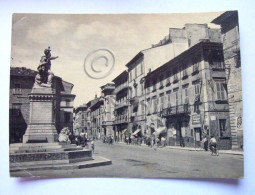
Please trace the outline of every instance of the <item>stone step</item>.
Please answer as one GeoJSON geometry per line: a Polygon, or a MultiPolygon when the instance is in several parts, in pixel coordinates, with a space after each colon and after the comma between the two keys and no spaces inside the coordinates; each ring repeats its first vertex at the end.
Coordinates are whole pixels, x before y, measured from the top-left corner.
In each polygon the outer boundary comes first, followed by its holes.
{"type": "Polygon", "coordinates": [[[11,154],[26,153],[44,152],[58,152],[71,151],[82,150],[82,148],[80,147],[77,147],[73,148],[46,148],[38,149],[34,149],[28,148],[30,149],[22,148],[15,150],[17,149],[10,149],[9,152],[11,154]]]}
{"type": "Polygon", "coordinates": [[[82,149],[84,150],[68,151],[57,151],[43,152],[25,153],[21,153],[9,154],[9,160],[10,164],[15,163],[31,162],[32,161],[34,162],[39,161],[58,160],[66,160],[82,158],[88,157],[92,157],[92,151],[87,149],[82,149]]]}
{"type": "Polygon", "coordinates": [[[34,171],[41,170],[45,171],[52,170],[60,170],[77,169],[88,168],[92,167],[103,166],[112,164],[111,160],[105,158],[100,156],[94,156],[93,159],[84,161],[66,164],[59,164],[41,165],[30,165],[18,167],[10,167],[10,175],[13,177],[17,177],[18,175],[14,174],[21,171],[34,171]]]}
{"type": "Polygon", "coordinates": [[[85,157],[83,158],[71,159],[55,160],[39,161],[24,162],[18,163],[12,163],[10,164],[10,168],[20,167],[24,168],[29,167],[35,167],[39,165],[39,166],[48,165],[48,166],[53,165],[63,165],[67,164],[80,162],[84,161],[93,160],[93,158],[91,157],[85,157]]]}

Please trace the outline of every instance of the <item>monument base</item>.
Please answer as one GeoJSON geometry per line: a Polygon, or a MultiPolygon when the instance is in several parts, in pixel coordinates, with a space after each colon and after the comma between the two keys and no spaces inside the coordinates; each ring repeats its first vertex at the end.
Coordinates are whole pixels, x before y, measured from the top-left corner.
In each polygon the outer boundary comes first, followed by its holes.
{"type": "Polygon", "coordinates": [[[58,136],[55,125],[56,111],[55,113],[56,107],[56,100],[55,93],[54,89],[46,87],[34,86],[30,94],[29,93],[30,109],[30,119],[29,124],[24,136],[23,137],[23,143],[47,143],[57,142],[58,140],[58,136]]]}
{"type": "Polygon", "coordinates": [[[23,137],[23,143],[50,143],[57,142],[58,140],[58,135],[56,131],[55,126],[54,124],[29,124],[25,134],[23,137]]]}
{"type": "Polygon", "coordinates": [[[77,147],[75,144],[54,142],[56,143],[26,143],[10,144],[10,152],[9,156],[11,177],[16,175],[11,173],[13,172],[39,170],[48,170],[53,169],[55,170],[64,169],[85,168],[97,166],[107,165],[112,164],[110,160],[100,157],[92,158],[92,151],[88,149],[85,149],[81,147],[77,147]]]}

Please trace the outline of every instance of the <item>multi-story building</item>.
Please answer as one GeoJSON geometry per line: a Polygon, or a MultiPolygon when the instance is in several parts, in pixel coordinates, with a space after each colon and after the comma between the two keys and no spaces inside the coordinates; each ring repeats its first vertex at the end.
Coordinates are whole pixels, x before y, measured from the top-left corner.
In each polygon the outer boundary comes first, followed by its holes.
{"type": "Polygon", "coordinates": [[[111,135],[115,137],[116,136],[116,132],[114,130],[113,124],[115,119],[114,114],[115,100],[115,96],[113,92],[115,88],[115,84],[113,83],[107,83],[107,84],[102,86],[101,89],[102,96],[103,98],[102,115],[102,127],[101,136],[109,136],[111,135]]]}
{"type": "Polygon", "coordinates": [[[229,122],[229,112],[226,88],[226,76],[223,58],[222,44],[213,42],[204,41],[196,44],[176,57],[157,69],[148,73],[145,78],[145,97],[146,103],[142,109],[146,116],[146,132],[149,134],[157,133],[160,137],[164,136],[167,140],[168,144],[173,146],[180,145],[184,142],[186,146],[198,146],[203,136],[209,136],[214,135],[219,140],[221,149],[231,149],[231,134],[229,122]]]}
{"type": "MultiPolygon", "coordinates": [[[[11,67],[10,74],[10,97],[9,112],[10,116],[9,118],[10,138],[10,142],[22,142],[22,138],[27,128],[29,121],[29,117],[30,109],[28,95],[30,94],[34,84],[35,76],[37,73],[36,71],[22,67],[11,67]]],[[[53,83],[53,88],[56,94],[56,100],[55,104],[56,118],[55,124],[58,134],[63,127],[68,127],[73,131],[73,103],[75,95],[71,94],[73,84],[63,81],[60,77],[54,76],[53,83]]]]}
{"type": "Polygon", "coordinates": [[[140,51],[131,61],[126,64],[127,69],[128,67],[129,80],[128,78],[129,86],[129,102],[130,100],[129,114],[131,123],[128,125],[128,129],[131,129],[133,132],[137,129],[141,129],[142,134],[146,134],[146,124],[145,126],[146,119],[144,107],[142,105],[146,102],[144,86],[144,78],[149,72],[154,70],[161,66],[170,60],[174,58],[184,51],[201,41],[207,41],[220,42],[220,29],[211,29],[205,24],[186,24],[184,28],[180,29],[170,28],[169,31],[169,35],[167,36],[157,44],[153,45],[148,49],[140,51]]]}
{"type": "Polygon", "coordinates": [[[114,112],[115,116],[114,127],[115,131],[115,135],[116,135],[118,140],[123,141],[124,141],[124,134],[127,129],[130,118],[129,117],[128,106],[129,108],[128,93],[128,87],[129,89],[128,80],[128,73],[127,71],[123,71],[121,74],[116,77],[113,81],[115,84],[115,88],[114,93],[116,97],[115,106],[115,110],[114,112]]]}
{"type": "Polygon", "coordinates": [[[242,91],[241,72],[240,49],[239,24],[238,26],[238,11],[227,11],[212,21],[212,23],[216,24],[221,25],[222,40],[223,44],[224,56],[224,60],[226,68],[227,80],[228,97],[230,114],[230,123],[232,139],[232,149],[243,149],[243,135],[242,112],[242,91]]]}
{"type": "Polygon", "coordinates": [[[93,139],[99,139],[102,131],[102,120],[103,116],[102,114],[103,106],[104,102],[103,97],[99,97],[99,99],[96,95],[95,97],[91,102],[91,106],[89,107],[90,111],[91,125],[91,134],[93,139]]]}
{"type": "Polygon", "coordinates": [[[86,126],[87,126],[86,121],[87,123],[87,105],[85,104],[82,105],[76,108],[74,112],[75,112],[74,126],[74,130],[75,134],[79,134],[83,131],[87,131],[86,126]]]}
{"type": "Polygon", "coordinates": [[[74,109],[73,104],[75,97],[75,95],[71,93],[74,85],[61,79],[62,81],[63,91],[60,91],[61,100],[60,101],[60,116],[59,125],[59,129],[61,129],[64,127],[69,127],[70,130],[73,131],[73,111],[74,109]]]}

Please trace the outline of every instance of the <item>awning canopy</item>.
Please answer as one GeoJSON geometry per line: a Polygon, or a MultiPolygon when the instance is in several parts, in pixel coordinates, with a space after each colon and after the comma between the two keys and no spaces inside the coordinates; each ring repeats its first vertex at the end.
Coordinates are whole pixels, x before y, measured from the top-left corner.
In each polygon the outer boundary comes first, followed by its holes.
{"type": "Polygon", "coordinates": [[[132,135],[135,135],[141,131],[141,129],[137,129],[132,135]]]}
{"type": "Polygon", "coordinates": [[[122,134],[126,134],[125,133],[127,130],[128,129],[124,129],[122,133],[122,134]]]}
{"type": "Polygon", "coordinates": [[[165,127],[160,127],[152,134],[156,134],[154,135],[158,136],[162,133],[166,132],[167,128],[165,127]]]}

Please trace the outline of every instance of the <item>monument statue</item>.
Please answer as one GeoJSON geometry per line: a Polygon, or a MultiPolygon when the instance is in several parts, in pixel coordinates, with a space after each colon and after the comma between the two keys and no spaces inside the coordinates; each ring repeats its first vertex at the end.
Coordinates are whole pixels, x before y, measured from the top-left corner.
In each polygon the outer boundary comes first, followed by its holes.
{"type": "Polygon", "coordinates": [[[38,73],[35,78],[35,86],[51,87],[52,86],[52,82],[54,74],[53,73],[51,70],[51,60],[57,59],[59,57],[51,57],[51,51],[50,47],[47,47],[49,48],[44,50],[44,55],[41,57],[40,62],[40,63],[37,69],[38,71],[38,73]]]}

